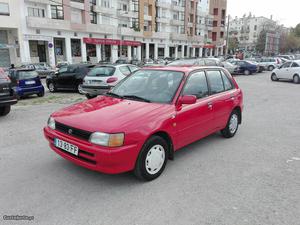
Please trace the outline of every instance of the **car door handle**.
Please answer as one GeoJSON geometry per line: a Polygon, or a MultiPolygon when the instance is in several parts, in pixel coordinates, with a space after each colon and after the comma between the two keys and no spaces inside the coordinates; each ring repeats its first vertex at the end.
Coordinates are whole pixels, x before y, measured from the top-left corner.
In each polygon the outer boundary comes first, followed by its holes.
{"type": "Polygon", "coordinates": [[[209,109],[212,109],[213,107],[213,103],[212,102],[208,102],[208,104],[207,104],[209,109]]]}

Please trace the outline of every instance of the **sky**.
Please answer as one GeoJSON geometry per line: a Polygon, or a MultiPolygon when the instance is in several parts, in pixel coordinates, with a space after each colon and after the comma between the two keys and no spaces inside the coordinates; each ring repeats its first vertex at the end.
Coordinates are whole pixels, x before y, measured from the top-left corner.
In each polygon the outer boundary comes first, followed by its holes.
{"type": "Polygon", "coordinates": [[[249,16],[249,12],[256,16],[263,16],[268,18],[272,15],[274,20],[279,22],[287,27],[295,27],[300,21],[300,0],[227,0],[228,8],[228,13],[232,19],[236,16],[241,17],[245,14],[249,16]]]}

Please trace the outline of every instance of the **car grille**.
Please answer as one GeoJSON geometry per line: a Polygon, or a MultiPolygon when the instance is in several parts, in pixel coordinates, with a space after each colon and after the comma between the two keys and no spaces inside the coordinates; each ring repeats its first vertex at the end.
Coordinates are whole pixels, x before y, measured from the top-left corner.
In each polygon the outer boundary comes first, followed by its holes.
{"type": "Polygon", "coordinates": [[[56,122],[56,130],[61,132],[78,138],[81,139],[88,141],[92,133],[87,131],[82,130],[68,126],[58,122],[56,122]]]}

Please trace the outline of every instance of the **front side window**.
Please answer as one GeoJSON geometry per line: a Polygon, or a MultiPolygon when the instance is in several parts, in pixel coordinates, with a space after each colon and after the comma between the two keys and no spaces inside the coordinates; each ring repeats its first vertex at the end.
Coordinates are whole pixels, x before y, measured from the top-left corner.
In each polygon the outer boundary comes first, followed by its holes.
{"type": "Polygon", "coordinates": [[[224,91],[224,87],[222,77],[220,71],[216,70],[211,70],[207,71],[207,76],[210,87],[211,94],[215,94],[220,93],[224,91]]]}
{"type": "Polygon", "coordinates": [[[291,62],[287,62],[281,66],[283,67],[281,68],[289,68],[291,64],[291,62]]]}
{"type": "Polygon", "coordinates": [[[208,96],[209,92],[208,90],[208,86],[206,77],[205,72],[201,71],[202,72],[197,72],[191,75],[186,84],[183,91],[183,95],[195,95],[198,99],[201,98],[208,96]]]}
{"type": "Polygon", "coordinates": [[[173,99],[183,78],[183,73],[176,71],[151,70],[150,70],[138,70],[133,74],[129,76],[119,83],[114,89],[110,92],[126,98],[126,96],[131,99],[133,99],[132,96],[135,96],[135,99],[142,98],[151,102],[162,103],[170,103],[173,99]]]}

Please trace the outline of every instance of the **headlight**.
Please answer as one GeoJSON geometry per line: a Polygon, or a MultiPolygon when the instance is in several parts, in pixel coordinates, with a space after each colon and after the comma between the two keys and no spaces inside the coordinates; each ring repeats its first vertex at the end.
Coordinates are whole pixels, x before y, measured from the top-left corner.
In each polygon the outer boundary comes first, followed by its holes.
{"type": "Polygon", "coordinates": [[[90,140],[89,141],[94,144],[103,146],[112,147],[118,147],[123,145],[124,141],[124,133],[113,134],[109,134],[100,132],[95,132],[90,136],[90,140]]]}
{"type": "Polygon", "coordinates": [[[48,120],[48,127],[49,127],[54,130],[55,130],[55,122],[54,118],[50,117],[48,120]]]}

